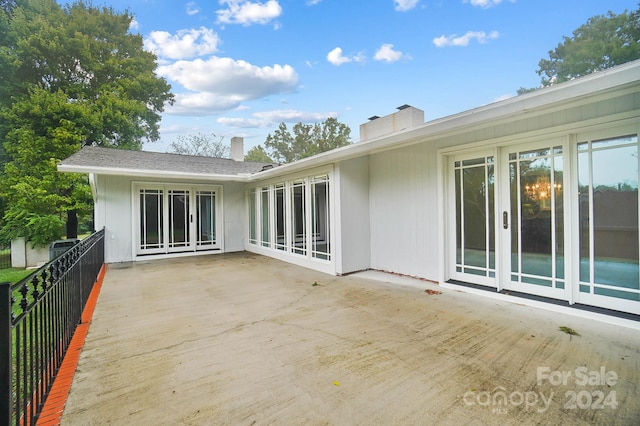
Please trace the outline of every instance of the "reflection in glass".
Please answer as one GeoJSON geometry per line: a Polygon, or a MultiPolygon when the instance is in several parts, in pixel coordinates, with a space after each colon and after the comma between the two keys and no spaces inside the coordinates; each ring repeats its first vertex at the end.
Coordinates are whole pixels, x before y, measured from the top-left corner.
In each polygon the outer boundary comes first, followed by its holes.
{"type": "Polygon", "coordinates": [[[141,250],[161,248],[163,243],[163,194],[162,190],[156,190],[142,189],[140,192],[140,247],[141,250]]]}
{"type": "Polygon", "coordinates": [[[285,190],[284,184],[280,184],[275,187],[274,195],[275,199],[275,229],[276,233],[275,248],[279,250],[286,250],[285,231],[285,202],[284,198],[285,190]]]}
{"type": "Polygon", "coordinates": [[[562,195],[564,191],[562,151],[561,146],[525,152],[510,156],[511,220],[512,279],[525,283],[556,288],[564,288],[564,211],[562,195]]]}
{"type": "Polygon", "coordinates": [[[269,187],[263,187],[261,191],[261,240],[262,246],[269,247],[270,245],[270,218],[269,195],[269,187]]]}
{"type": "Polygon", "coordinates": [[[636,135],[605,140],[579,143],[578,167],[579,205],[580,272],[581,292],[631,300],[640,301],[638,209],[638,148],[636,135]]]}
{"type": "Polygon", "coordinates": [[[209,246],[213,246],[216,244],[215,219],[215,192],[209,191],[197,191],[196,195],[197,205],[197,220],[198,232],[197,245],[200,247],[209,246]]]}
{"type": "Polygon", "coordinates": [[[456,271],[486,277],[495,277],[495,227],[494,198],[494,165],[493,157],[481,157],[454,163],[455,200],[456,206],[456,271]]]}
{"type": "Polygon", "coordinates": [[[169,203],[170,224],[169,233],[169,247],[184,247],[189,245],[190,241],[190,233],[189,235],[190,225],[189,191],[181,190],[170,190],[168,199],[169,203]]]}

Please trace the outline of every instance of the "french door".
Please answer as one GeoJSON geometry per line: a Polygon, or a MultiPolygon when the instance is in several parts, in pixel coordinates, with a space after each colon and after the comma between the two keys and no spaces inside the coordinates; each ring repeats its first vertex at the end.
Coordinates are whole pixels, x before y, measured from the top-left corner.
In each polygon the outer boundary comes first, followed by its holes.
{"type": "Polygon", "coordinates": [[[136,253],[140,255],[185,252],[203,250],[215,250],[221,248],[221,207],[218,187],[201,187],[136,184],[134,188],[134,201],[137,213],[138,223],[136,235],[136,253]]]}
{"type": "Polygon", "coordinates": [[[637,314],[640,314],[640,201],[638,197],[640,150],[637,134],[618,136],[610,131],[601,135],[577,135],[531,143],[500,147],[448,157],[447,222],[447,277],[452,279],[494,288],[498,291],[518,292],[637,314]]]}
{"type": "Polygon", "coordinates": [[[565,278],[566,263],[565,248],[571,243],[566,241],[565,204],[565,148],[559,140],[535,145],[519,145],[501,149],[501,218],[500,235],[502,250],[502,263],[504,267],[501,273],[502,288],[552,298],[568,300],[569,296],[565,278]]]}

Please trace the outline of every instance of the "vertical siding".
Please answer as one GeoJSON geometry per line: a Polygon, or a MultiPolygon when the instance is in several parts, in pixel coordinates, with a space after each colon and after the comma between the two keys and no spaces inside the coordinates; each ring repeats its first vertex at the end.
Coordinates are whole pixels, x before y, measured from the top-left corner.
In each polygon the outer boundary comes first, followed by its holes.
{"type": "Polygon", "coordinates": [[[129,261],[133,260],[132,245],[133,232],[132,221],[131,188],[131,179],[126,177],[102,175],[98,177],[98,200],[96,204],[96,228],[105,226],[105,262],[110,263],[129,261]]]}
{"type": "Polygon", "coordinates": [[[339,254],[341,258],[337,265],[337,273],[342,274],[369,269],[371,262],[370,237],[369,168],[369,160],[367,156],[342,162],[338,165],[336,175],[339,180],[339,203],[335,208],[336,220],[340,222],[339,226],[340,232],[337,242],[341,247],[339,254]]]}
{"type": "Polygon", "coordinates": [[[370,194],[371,236],[371,268],[399,273],[436,280],[439,276],[438,261],[438,222],[437,189],[437,152],[426,143],[373,155],[370,159],[370,194]]]}
{"type": "Polygon", "coordinates": [[[225,183],[223,186],[223,196],[222,200],[223,204],[224,236],[224,252],[244,251],[245,231],[245,222],[246,212],[245,207],[244,184],[240,183],[225,183]]]}

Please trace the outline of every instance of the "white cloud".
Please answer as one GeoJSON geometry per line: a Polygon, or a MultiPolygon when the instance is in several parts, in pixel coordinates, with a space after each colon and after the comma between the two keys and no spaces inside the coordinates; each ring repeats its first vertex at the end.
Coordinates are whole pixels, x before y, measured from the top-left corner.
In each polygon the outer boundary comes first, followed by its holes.
{"type": "MultiPolygon", "coordinates": [[[[463,0],[463,3],[470,3],[472,6],[484,8],[488,8],[499,5],[503,1],[501,0],[463,0]]],[[[512,3],[515,3],[516,0],[508,0],[512,3]]]]}
{"type": "Polygon", "coordinates": [[[253,24],[265,24],[281,15],[282,9],[277,0],[269,0],[264,3],[245,0],[219,0],[220,5],[226,5],[228,9],[222,9],[217,11],[219,23],[230,24],[241,24],[247,26],[253,24]]]}
{"type": "Polygon", "coordinates": [[[211,54],[217,51],[220,40],[218,36],[213,30],[202,27],[198,29],[179,30],[177,34],[173,35],[165,31],[154,31],[144,41],[144,45],[146,49],[152,51],[162,58],[175,59],[182,59],[211,54]]]}
{"type": "Polygon", "coordinates": [[[159,75],[178,83],[192,93],[176,94],[175,105],[167,107],[167,113],[203,115],[229,110],[238,107],[244,101],[257,99],[279,93],[290,93],[295,91],[298,83],[298,75],[290,65],[278,65],[259,67],[245,61],[228,58],[212,57],[206,60],[198,59],[190,61],[178,61],[172,64],[160,66],[157,71],[159,75]]]}
{"type": "Polygon", "coordinates": [[[129,25],[129,30],[138,30],[140,26],[138,21],[134,18],[132,18],[129,25]]]}
{"type": "Polygon", "coordinates": [[[321,2],[323,0],[308,0],[306,4],[310,6],[313,6],[321,2]]]}
{"type": "Polygon", "coordinates": [[[190,16],[192,16],[198,14],[200,11],[200,9],[195,2],[191,1],[186,4],[186,13],[190,16]]]}
{"type": "Polygon", "coordinates": [[[393,50],[393,44],[383,44],[376,52],[374,56],[374,60],[389,62],[389,63],[397,61],[404,58],[410,59],[409,55],[406,55],[399,51],[393,50]]]}
{"type": "Polygon", "coordinates": [[[240,118],[222,117],[216,120],[219,123],[229,127],[242,128],[265,128],[282,122],[289,123],[296,123],[301,122],[306,123],[323,121],[330,117],[337,117],[338,114],[334,112],[322,113],[299,111],[290,109],[278,110],[252,113],[252,118],[240,118]]]}
{"type": "Polygon", "coordinates": [[[482,31],[469,31],[464,35],[459,37],[455,35],[447,36],[443,35],[439,37],[433,39],[433,43],[438,47],[456,46],[463,47],[468,45],[473,38],[482,44],[487,42],[490,40],[499,38],[499,33],[496,31],[492,31],[488,34],[482,31]]]}
{"type": "Polygon", "coordinates": [[[326,57],[328,61],[334,65],[339,66],[345,63],[354,62],[360,63],[365,62],[365,58],[366,59],[362,53],[349,57],[343,55],[343,50],[339,47],[337,47],[328,53],[326,57]]]}
{"type": "Polygon", "coordinates": [[[398,11],[404,12],[412,9],[416,6],[419,0],[394,0],[395,6],[395,10],[398,11]]]}

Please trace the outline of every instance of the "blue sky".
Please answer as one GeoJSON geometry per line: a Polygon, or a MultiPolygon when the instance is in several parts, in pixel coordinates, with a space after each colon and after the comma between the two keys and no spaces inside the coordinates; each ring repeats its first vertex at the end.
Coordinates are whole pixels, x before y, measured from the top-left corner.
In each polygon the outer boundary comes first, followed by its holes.
{"type": "Polygon", "coordinates": [[[317,122],[333,116],[350,126],[353,141],[359,141],[359,126],[373,115],[381,116],[394,112],[396,107],[407,103],[423,110],[427,121],[473,108],[515,95],[518,88],[539,86],[540,79],[536,72],[539,60],[592,16],[638,9],[637,0],[321,0],[222,0],[216,1],[102,0],[117,11],[129,10],[135,17],[131,30],[143,36],[146,48],[155,52],[159,62],[158,73],[168,80],[176,97],[175,105],[167,107],[162,117],[160,142],[145,143],[144,150],[164,152],[179,134],[214,133],[228,142],[233,135],[245,137],[245,151],[260,143],[284,121],[290,129],[297,122],[317,122]]]}

